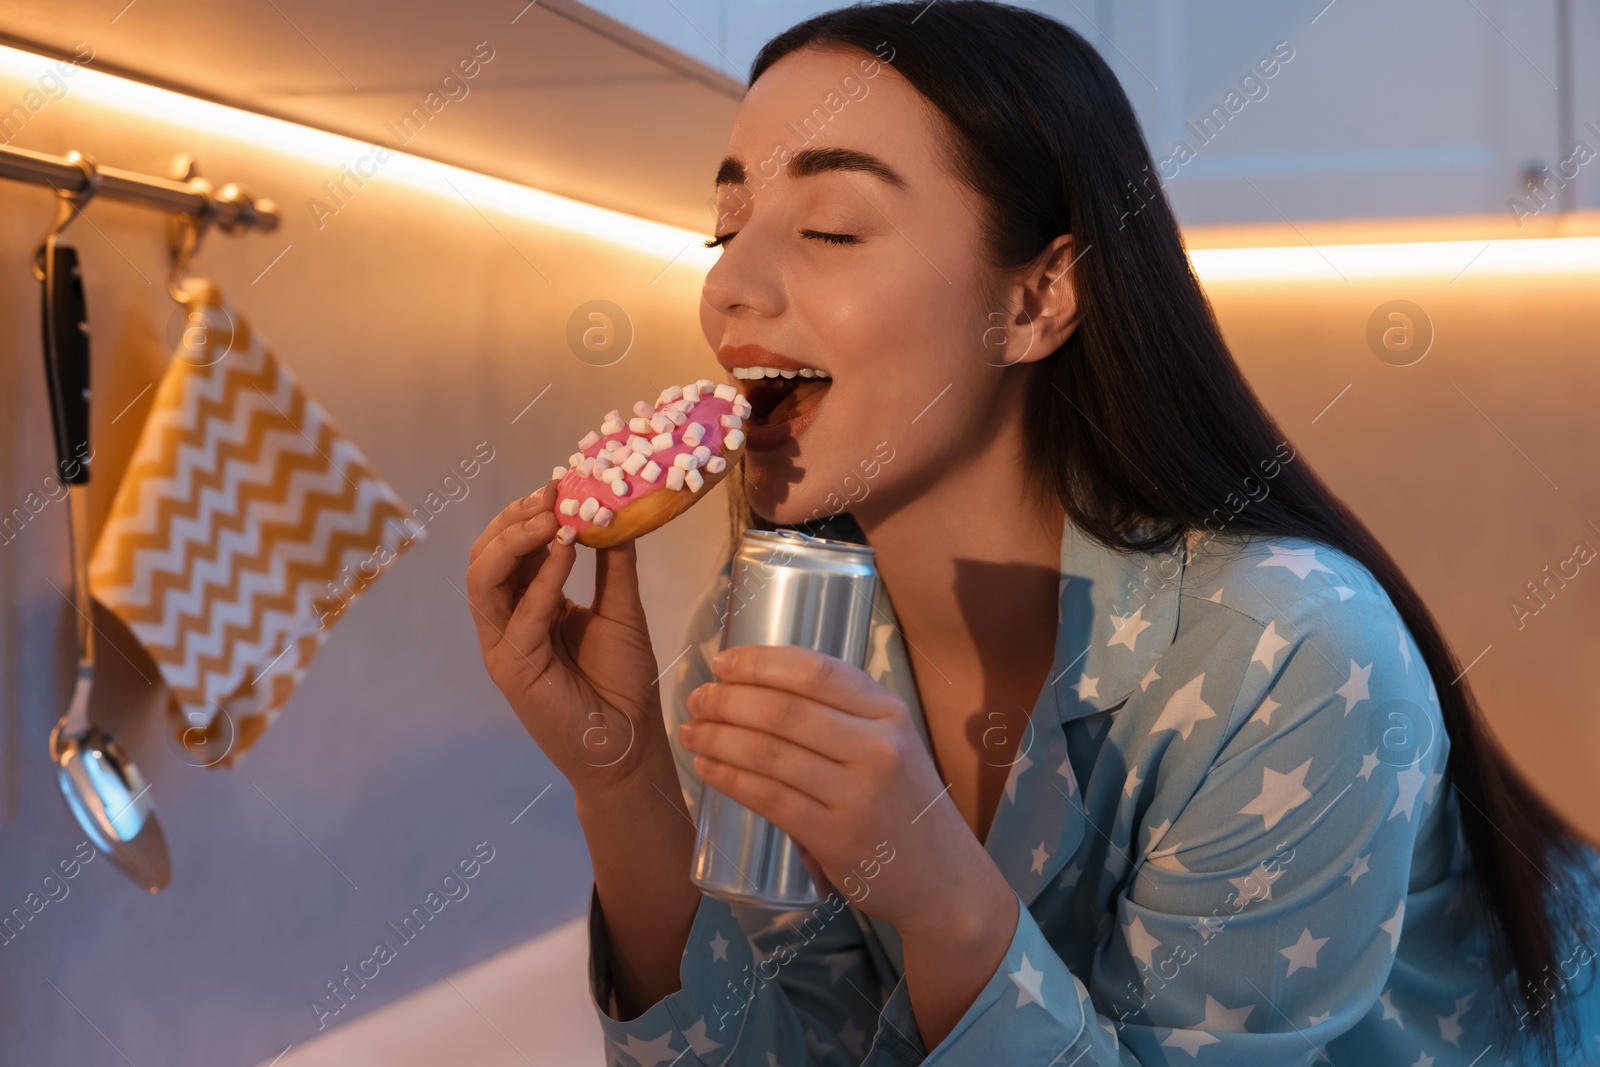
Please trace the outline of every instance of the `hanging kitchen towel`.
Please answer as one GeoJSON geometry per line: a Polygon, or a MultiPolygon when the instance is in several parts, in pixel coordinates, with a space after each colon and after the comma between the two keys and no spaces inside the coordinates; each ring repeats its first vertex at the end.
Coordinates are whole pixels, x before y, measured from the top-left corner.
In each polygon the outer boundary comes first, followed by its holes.
{"type": "Polygon", "coordinates": [[[186,284],[187,327],[162,380],[90,563],[93,594],[125,623],[157,663],[170,692],[169,723],[182,745],[209,765],[228,763],[252,745],[294,691],[335,618],[423,531],[355,445],[339,434],[323,408],[308,396],[212,283],[194,278],[186,284]]]}

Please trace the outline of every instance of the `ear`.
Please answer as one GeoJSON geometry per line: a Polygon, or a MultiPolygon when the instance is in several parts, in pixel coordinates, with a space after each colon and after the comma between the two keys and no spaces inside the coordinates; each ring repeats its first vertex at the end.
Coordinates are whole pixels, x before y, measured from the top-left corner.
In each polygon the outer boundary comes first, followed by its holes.
{"type": "Polygon", "coordinates": [[[1071,273],[1079,257],[1072,235],[1061,235],[1054,239],[1025,271],[1009,283],[1006,299],[1007,312],[990,315],[990,326],[985,335],[985,345],[996,364],[1018,364],[1043,359],[1057,350],[1078,325],[1080,315],[1071,273]]]}

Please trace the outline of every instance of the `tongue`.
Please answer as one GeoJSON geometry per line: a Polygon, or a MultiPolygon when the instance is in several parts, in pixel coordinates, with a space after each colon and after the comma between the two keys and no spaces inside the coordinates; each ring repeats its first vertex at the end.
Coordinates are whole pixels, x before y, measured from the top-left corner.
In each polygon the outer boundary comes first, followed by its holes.
{"type": "Polygon", "coordinates": [[[798,385],[782,399],[766,417],[766,424],[775,425],[790,421],[808,412],[820,402],[822,394],[832,383],[828,381],[804,381],[798,385]]]}

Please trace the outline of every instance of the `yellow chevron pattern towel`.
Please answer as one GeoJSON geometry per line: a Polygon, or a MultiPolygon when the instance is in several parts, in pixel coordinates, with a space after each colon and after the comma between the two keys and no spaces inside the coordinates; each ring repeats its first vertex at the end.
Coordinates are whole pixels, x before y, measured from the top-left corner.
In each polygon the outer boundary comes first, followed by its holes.
{"type": "Polygon", "coordinates": [[[407,509],[354,445],[339,434],[322,407],[309,398],[210,281],[187,282],[187,330],[163,378],[91,560],[89,581],[95,597],[126,624],[157,664],[170,691],[169,723],[181,743],[209,764],[230,763],[255,742],[302,679],[330,624],[423,530],[407,525],[407,509]]]}

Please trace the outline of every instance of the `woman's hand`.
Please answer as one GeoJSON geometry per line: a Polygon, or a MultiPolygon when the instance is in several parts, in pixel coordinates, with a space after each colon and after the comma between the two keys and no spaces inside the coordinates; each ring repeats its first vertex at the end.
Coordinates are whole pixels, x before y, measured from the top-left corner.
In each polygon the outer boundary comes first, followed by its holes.
{"type": "Polygon", "coordinates": [[[696,753],[694,764],[703,781],[786,831],[839,891],[863,911],[893,924],[907,938],[922,930],[991,941],[1002,928],[1001,956],[1015,922],[1010,888],[951,801],[903,701],[859,669],[836,658],[797,646],[737,646],[720,651],[711,664],[719,680],[694,689],[686,701],[691,718],[680,727],[680,742],[696,753]]]}
{"type": "Polygon", "coordinates": [[[642,759],[666,750],[657,685],[657,667],[639,594],[634,543],[597,550],[595,598],[589,608],[565,598],[562,589],[576,559],[577,547],[553,541],[561,520],[554,510],[556,487],[552,484],[507,506],[483,531],[471,548],[466,584],[486,668],[531,736],[577,791],[604,789],[631,775],[642,759]]]}

